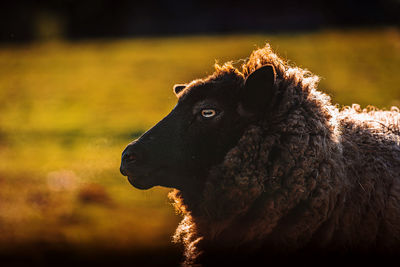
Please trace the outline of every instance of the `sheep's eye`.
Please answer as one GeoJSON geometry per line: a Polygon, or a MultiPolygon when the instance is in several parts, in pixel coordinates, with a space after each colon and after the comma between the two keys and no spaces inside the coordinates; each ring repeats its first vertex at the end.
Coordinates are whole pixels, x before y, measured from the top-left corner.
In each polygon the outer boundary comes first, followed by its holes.
{"type": "Polygon", "coordinates": [[[201,115],[205,118],[211,118],[215,116],[216,115],[216,111],[213,109],[204,109],[201,111],[201,115]]]}

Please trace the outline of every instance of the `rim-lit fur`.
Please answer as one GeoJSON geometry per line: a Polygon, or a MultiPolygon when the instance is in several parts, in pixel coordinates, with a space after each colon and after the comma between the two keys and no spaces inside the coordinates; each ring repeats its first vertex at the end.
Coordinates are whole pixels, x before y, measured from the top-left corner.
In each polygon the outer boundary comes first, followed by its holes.
{"type": "Polygon", "coordinates": [[[307,71],[297,67],[291,67],[267,47],[254,51],[240,72],[231,65],[217,66],[213,79],[234,74],[237,79],[244,79],[255,70],[267,64],[272,64],[276,71],[276,93],[269,109],[265,113],[260,120],[249,126],[234,148],[229,151],[221,164],[212,168],[206,178],[206,184],[200,199],[192,199],[175,189],[170,195],[178,209],[184,216],[175,234],[175,241],[184,243],[186,264],[190,265],[223,251],[245,251],[250,254],[254,252],[264,256],[277,252],[290,252],[299,250],[348,251],[394,251],[399,249],[400,233],[400,114],[396,107],[389,111],[382,111],[374,109],[362,110],[356,105],[339,110],[331,104],[329,96],[317,90],[318,77],[307,71]]]}

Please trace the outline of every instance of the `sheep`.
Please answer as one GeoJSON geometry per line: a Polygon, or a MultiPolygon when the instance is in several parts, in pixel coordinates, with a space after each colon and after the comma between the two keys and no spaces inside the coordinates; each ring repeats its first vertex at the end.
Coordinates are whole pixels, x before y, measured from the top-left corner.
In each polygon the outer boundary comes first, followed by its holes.
{"type": "Polygon", "coordinates": [[[136,188],[145,189],[158,185],[174,188],[170,195],[175,207],[184,216],[174,235],[174,241],[184,244],[184,265],[193,266],[199,263],[210,265],[229,260],[234,263],[249,259],[266,261],[273,255],[300,253],[394,253],[400,251],[400,111],[394,106],[388,112],[371,107],[362,110],[358,105],[341,108],[332,104],[329,96],[317,90],[318,76],[298,67],[290,66],[267,46],[255,50],[243,65],[241,71],[228,62],[222,66],[216,65],[214,73],[208,77],[175,86],[174,91],[178,98],[178,104],[162,121],[126,147],[123,153],[120,170],[136,188]]]}

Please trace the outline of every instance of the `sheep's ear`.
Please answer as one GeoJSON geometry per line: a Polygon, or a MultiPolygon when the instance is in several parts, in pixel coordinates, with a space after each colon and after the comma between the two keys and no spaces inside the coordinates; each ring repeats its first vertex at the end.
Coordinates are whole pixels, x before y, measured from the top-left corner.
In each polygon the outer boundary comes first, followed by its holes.
{"type": "Polygon", "coordinates": [[[185,87],[186,89],[186,85],[184,84],[176,84],[175,86],[174,84],[173,90],[176,95],[178,95],[185,87]]]}
{"type": "Polygon", "coordinates": [[[244,87],[240,97],[240,102],[239,107],[242,112],[247,115],[251,114],[253,115],[258,113],[265,109],[271,100],[274,94],[274,86],[276,77],[275,68],[271,65],[265,65],[250,74],[245,81],[244,87]]]}

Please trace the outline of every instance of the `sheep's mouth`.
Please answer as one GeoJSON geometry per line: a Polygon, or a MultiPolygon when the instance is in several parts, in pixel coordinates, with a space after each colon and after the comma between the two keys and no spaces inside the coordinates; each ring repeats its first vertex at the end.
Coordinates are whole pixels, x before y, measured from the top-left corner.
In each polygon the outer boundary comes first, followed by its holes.
{"type": "Polygon", "coordinates": [[[149,189],[155,186],[164,186],[168,187],[169,186],[165,184],[166,182],[164,178],[165,173],[163,172],[164,168],[159,168],[154,170],[153,170],[145,172],[145,171],[136,172],[132,172],[128,171],[127,175],[129,183],[134,187],[138,189],[145,190],[149,189]]]}
{"type": "Polygon", "coordinates": [[[154,174],[157,170],[156,171],[152,170],[151,171],[143,169],[134,168],[133,169],[131,165],[130,168],[126,169],[123,173],[123,175],[127,176],[127,178],[130,184],[134,187],[138,189],[145,190],[149,189],[157,185],[155,182],[154,178],[154,174]]]}

